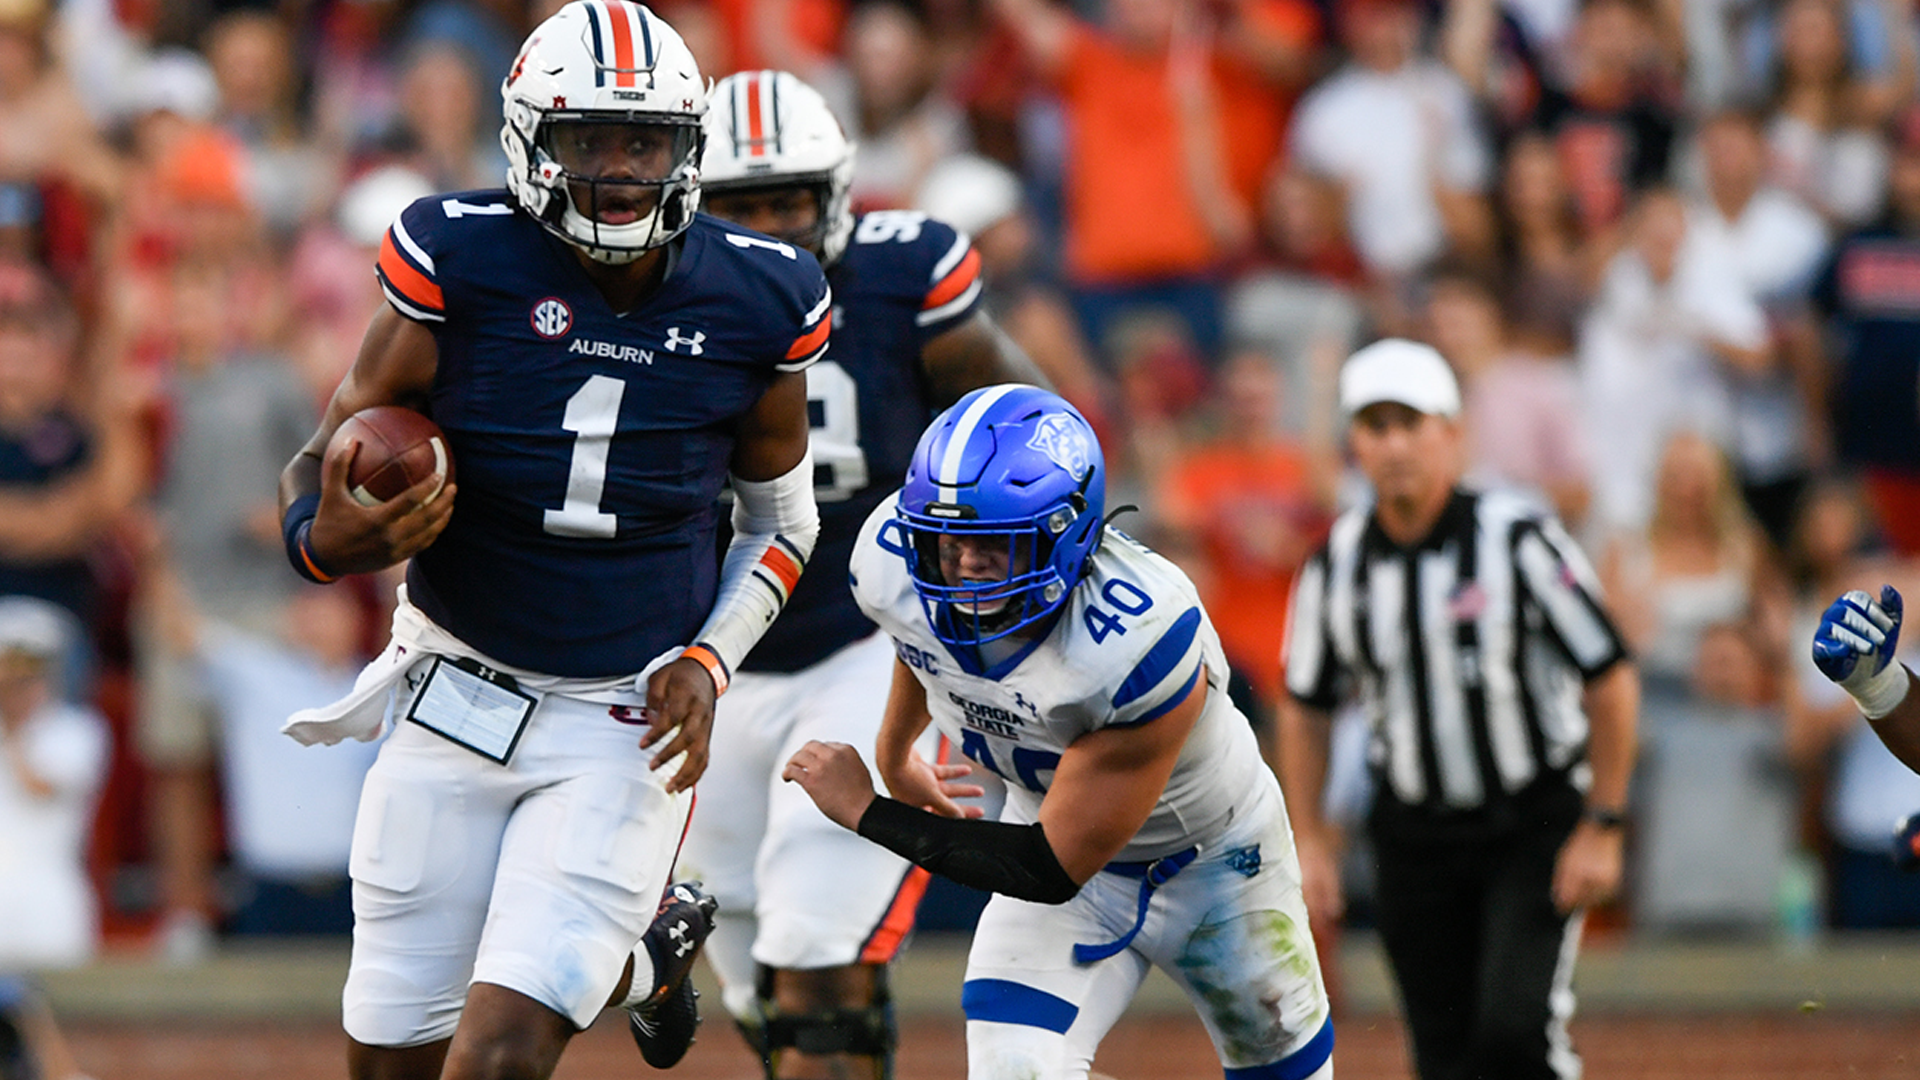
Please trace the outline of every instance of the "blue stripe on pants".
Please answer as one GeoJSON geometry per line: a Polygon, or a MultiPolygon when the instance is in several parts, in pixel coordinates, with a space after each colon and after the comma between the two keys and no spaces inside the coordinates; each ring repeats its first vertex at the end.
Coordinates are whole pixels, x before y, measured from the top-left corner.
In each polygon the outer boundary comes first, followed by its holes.
{"type": "Polygon", "coordinates": [[[1077,1017],[1078,1007],[1069,1001],[1037,989],[1006,980],[976,979],[963,983],[962,1000],[963,1010],[967,1020],[1015,1024],[1040,1028],[1064,1035],[1077,1017]]]}
{"type": "Polygon", "coordinates": [[[1330,1058],[1334,1044],[1334,1028],[1330,1018],[1312,1039],[1297,1050],[1276,1062],[1247,1068],[1228,1068],[1224,1070],[1227,1080],[1303,1080],[1322,1067],[1330,1058]]]}

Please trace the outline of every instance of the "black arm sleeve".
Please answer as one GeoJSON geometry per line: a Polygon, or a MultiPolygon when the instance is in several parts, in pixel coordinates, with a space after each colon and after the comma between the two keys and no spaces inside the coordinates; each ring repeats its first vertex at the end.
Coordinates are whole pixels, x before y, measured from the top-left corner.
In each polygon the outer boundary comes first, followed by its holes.
{"type": "Polygon", "coordinates": [[[930,813],[883,796],[877,796],[859,820],[857,833],[928,870],[968,886],[1039,903],[1062,904],[1076,896],[1080,887],[1060,865],[1039,823],[1024,826],[981,820],[952,819],[930,813]]]}

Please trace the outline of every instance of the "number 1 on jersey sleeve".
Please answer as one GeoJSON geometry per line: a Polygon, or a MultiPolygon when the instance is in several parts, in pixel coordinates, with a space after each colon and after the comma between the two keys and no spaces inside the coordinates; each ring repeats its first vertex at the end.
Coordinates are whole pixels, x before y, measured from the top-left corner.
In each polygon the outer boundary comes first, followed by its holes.
{"type": "Polygon", "coordinates": [[[789,260],[797,259],[795,249],[786,243],[761,237],[751,236],[733,233],[726,233],[726,240],[735,246],[743,249],[758,248],[772,251],[789,260]]]}

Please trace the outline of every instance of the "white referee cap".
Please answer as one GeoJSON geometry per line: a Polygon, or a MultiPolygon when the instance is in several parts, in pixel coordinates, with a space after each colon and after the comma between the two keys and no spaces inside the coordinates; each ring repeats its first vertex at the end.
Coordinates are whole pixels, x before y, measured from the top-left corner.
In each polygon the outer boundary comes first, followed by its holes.
{"type": "Polygon", "coordinates": [[[1453,418],[1461,412],[1461,393],[1454,374],[1442,356],[1430,346],[1405,339],[1383,339],[1357,351],[1344,364],[1339,375],[1339,401],[1343,416],[1349,419],[1370,405],[1387,401],[1402,404],[1423,413],[1453,418]]]}

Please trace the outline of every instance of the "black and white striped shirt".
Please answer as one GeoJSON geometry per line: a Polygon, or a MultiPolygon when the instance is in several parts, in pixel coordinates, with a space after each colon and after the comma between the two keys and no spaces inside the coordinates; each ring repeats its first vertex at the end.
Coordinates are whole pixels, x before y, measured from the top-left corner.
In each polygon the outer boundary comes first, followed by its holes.
{"type": "Polygon", "coordinates": [[[1582,686],[1627,655],[1618,633],[1600,604],[1597,580],[1590,564],[1555,519],[1516,495],[1458,489],[1427,539],[1409,550],[1386,538],[1367,507],[1345,513],[1296,580],[1283,650],[1288,691],[1306,705],[1331,711],[1346,693],[1356,693],[1372,724],[1369,759],[1388,792],[1401,804],[1437,810],[1471,810],[1501,801],[1550,773],[1563,774],[1584,763],[1589,726],[1582,705],[1582,686]]]}

